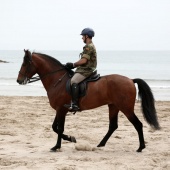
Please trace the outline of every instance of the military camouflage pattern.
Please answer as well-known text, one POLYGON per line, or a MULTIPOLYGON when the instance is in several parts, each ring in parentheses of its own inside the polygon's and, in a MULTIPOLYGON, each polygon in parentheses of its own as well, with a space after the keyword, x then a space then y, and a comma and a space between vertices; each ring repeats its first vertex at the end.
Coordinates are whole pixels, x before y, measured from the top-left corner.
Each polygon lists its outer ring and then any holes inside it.
POLYGON ((79 73, 86 77, 90 76, 95 69, 96 69, 97 65, 97 56, 96 49, 93 43, 91 43, 89 44, 84 46, 83 48, 83 52, 81 53, 80 54, 81 58, 86 58, 88 60, 87 63, 78 67, 77 68, 75 72, 78 73, 79 73))

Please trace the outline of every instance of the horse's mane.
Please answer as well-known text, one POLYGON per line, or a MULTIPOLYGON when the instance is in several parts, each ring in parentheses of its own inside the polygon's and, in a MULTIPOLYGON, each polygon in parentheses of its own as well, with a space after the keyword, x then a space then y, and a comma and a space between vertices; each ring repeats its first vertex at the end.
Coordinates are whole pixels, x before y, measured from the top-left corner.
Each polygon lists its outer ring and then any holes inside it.
POLYGON ((61 62, 54 58, 48 55, 41 53, 33 52, 33 53, 41 56, 51 60, 53 62, 59 65, 67 70, 67 73, 68 71, 70 75, 73 75, 74 73, 74 71, 70 69, 65 67, 61 62))
POLYGON ((63 67, 63 64, 55 58, 52 57, 46 54, 34 52, 32 52, 43 57, 47 58, 56 63, 63 67))

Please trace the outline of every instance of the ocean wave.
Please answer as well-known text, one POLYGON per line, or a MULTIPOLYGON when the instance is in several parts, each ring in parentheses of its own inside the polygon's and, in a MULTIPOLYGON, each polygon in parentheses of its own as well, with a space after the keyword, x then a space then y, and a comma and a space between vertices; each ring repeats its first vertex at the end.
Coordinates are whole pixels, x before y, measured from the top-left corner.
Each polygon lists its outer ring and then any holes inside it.
MULTIPOLYGON (((21 86, 23 85, 19 85, 18 83, 0 83, 0 86, 21 86)), ((27 84, 27 86, 32 86, 43 87, 43 85, 41 84, 37 84, 33 83, 35 84, 27 84)))
POLYGON ((170 89, 170 86, 149 86, 152 88, 165 89, 170 89))
POLYGON ((161 81, 162 82, 170 82, 170 80, 168 79, 164 79, 158 78, 160 79, 142 79, 147 82, 147 81, 150 82, 157 82, 161 81))
MULTIPOLYGON (((170 84, 169 86, 157 85, 152 86, 151 84, 150 88, 153 89, 170 89, 170 84)), ((9 83, 5 82, 1 83, 0 81, 0 86, 22 86, 24 85, 20 85, 16 82, 17 83, 9 83)), ((39 87, 43 87, 43 84, 39 83, 40 84, 34 83, 30 83, 32 84, 26 84, 26 86, 32 86, 39 87)))
MULTIPOLYGON (((147 82, 147 81, 150 82, 160 82, 158 81, 165 82, 170 82, 170 79, 154 78, 156 79, 143 79, 143 80, 147 82)), ((0 80, 15 80, 16 81, 17 80, 17 76, 15 77, 0 77, 0 80)), ((143 78, 137 77, 140 79, 141 79, 143 78)), ((130 77, 130 79, 131 79, 131 78, 130 77)), ((132 77, 132 79, 133 79, 133 78, 132 77)))
POLYGON ((0 80, 17 80, 17 77, 0 77, 0 80))

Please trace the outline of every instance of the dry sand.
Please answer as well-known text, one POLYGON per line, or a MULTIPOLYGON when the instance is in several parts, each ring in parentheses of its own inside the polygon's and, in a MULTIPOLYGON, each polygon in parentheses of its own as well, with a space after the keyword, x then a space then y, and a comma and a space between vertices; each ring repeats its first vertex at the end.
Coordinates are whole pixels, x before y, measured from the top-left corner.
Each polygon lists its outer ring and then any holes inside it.
POLYGON ((136 114, 142 122, 144 126, 144 134, 146 146, 142 153, 137 153, 136 150, 139 144, 136 130, 122 113, 119 113, 119 126, 118 128, 111 137, 105 147, 101 148, 96 147, 108 130, 108 110, 106 105, 93 110, 85 111, 76 113, 76 115, 68 114, 65 125, 65 134, 76 136, 77 144, 63 141, 61 150, 54 153, 48 151, 55 145, 57 136, 52 130, 51 126, 55 115, 55 112, 49 105, 47 97, 9 97, 1 96, 0 99, 0 169, 10 170, 17 169, 26 170, 24 169, 59 170, 135 170, 170 170, 170 102, 156 102, 156 106, 160 124, 162 128, 160 131, 155 131, 151 129, 144 120, 140 108, 140 103, 136 103, 135 108, 136 114))

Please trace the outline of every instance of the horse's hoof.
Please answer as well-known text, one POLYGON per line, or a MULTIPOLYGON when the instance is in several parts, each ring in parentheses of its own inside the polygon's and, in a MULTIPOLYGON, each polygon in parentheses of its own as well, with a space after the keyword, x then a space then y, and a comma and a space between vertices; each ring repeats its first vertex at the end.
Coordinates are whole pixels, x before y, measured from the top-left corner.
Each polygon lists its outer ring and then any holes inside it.
POLYGON ((56 152, 56 150, 50 149, 50 152, 56 152))
POLYGON ((49 152, 55 152, 60 149, 59 147, 55 146, 49 150, 51 151, 49 152))
POLYGON ((76 140, 74 136, 71 136, 71 142, 76 143, 76 140))
POLYGON ((106 145, 104 144, 99 143, 101 144, 97 145, 97 147, 104 147, 106 145))
POLYGON ((140 148, 135 151, 137 152, 142 152, 142 148, 141 150, 140 148))
POLYGON ((135 151, 138 152, 142 152, 142 150, 146 147, 144 146, 140 147, 135 151))
POLYGON ((54 147, 50 149, 50 152, 56 152, 57 149, 55 145, 54 147))

